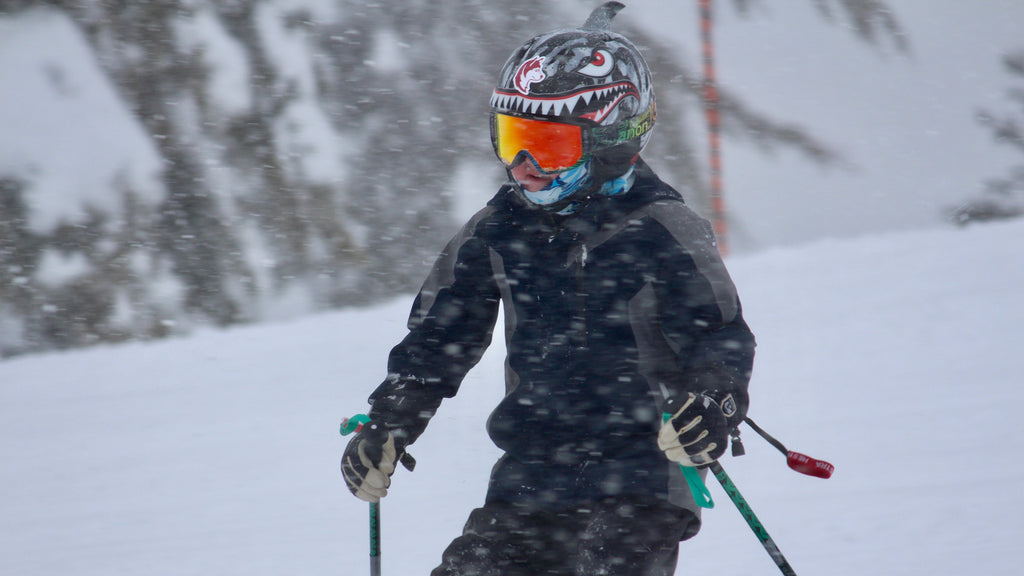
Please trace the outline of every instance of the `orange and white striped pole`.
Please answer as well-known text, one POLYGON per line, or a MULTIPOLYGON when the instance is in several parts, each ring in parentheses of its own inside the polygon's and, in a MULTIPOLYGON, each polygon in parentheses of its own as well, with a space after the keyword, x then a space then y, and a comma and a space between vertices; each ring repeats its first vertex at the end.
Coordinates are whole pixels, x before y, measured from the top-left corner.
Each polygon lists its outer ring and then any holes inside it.
POLYGON ((712 33, 712 0, 699 0, 700 11, 703 70, 703 93, 709 137, 710 181, 712 224, 717 238, 720 254, 725 257, 728 253, 726 212, 724 203, 720 136, 721 130, 719 107, 719 96, 715 78, 714 55, 712 33))

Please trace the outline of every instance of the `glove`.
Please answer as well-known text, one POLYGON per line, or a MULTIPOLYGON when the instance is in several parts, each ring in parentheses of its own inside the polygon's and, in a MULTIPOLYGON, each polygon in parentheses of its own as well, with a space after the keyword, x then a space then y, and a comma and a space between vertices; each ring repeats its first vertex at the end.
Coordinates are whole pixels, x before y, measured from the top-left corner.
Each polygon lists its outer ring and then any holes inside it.
MULTIPOLYGON (((666 404, 666 412, 672 416, 663 423, 658 436, 658 445, 668 459, 686 466, 694 467, 706 465, 718 459, 725 451, 728 442, 729 426, 727 416, 722 407, 710 395, 689 393, 679 398, 670 398, 666 404)), ((735 404, 728 398, 725 404, 734 408, 735 404)))
POLYGON ((395 437, 382 423, 371 421, 366 423, 353 439, 348 444, 342 458, 341 469, 349 490, 357 497, 368 502, 375 503, 387 494, 387 489, 390 485, 390 477, 394 472, 400 449, 396 447, 395 437))

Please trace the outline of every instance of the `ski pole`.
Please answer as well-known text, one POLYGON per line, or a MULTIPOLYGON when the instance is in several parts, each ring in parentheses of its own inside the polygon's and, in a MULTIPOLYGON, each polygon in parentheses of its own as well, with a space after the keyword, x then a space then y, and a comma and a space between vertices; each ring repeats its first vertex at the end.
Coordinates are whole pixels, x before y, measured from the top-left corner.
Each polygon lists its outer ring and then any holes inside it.
MULTIPOLYGON (((380 502, 370 502, 369 507, 369 540, 370 572, 371 576, 381 576, 381 521, 380 502)), ((370 418, 364 414, 358 414, 352 417, 345 419, 341 422, 340 433, 343 437, 354 432, 359 432, 364 424, 370 422, 370 418)), ((408 452, 404 452, 398 460, 407 470, 413 471, 417 462, 408 452)))
POLYGON ((715 461, 708 466, 726 492, 772 559, 785 576, 796 576, 795 572, 769 534, 719 462, 715 461))
MULTIPOLYGON (((369 542, 370 576, 381 576, 380 519, 380 503, 370 502, 369 507, 369 542)), ((359 431, 365 423, 370 421, 369 417, 362 413, 342 421, 340 431, 342 436, 359 431)))

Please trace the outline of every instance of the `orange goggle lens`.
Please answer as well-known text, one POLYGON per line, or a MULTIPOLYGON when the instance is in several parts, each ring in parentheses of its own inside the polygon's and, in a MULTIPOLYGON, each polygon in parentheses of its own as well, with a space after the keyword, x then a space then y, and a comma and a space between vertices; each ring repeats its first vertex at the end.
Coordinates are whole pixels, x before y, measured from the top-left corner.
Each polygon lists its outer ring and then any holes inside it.
POLYGON ((580 126, 555 122, 511 116, 503 114, 494 114, 493 138, 497 156, 510 167, 522 150, 528 152, 536 161, 540 169, 550 173, 564 171, 577 165, 584 156, 583 131, 580 126))

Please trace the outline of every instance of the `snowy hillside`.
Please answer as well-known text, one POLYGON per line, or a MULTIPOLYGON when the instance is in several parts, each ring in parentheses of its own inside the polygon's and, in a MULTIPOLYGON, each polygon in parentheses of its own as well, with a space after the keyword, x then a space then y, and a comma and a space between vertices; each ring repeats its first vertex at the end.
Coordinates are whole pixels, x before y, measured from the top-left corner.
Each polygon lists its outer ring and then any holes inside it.
MULTIPOLYGON (((827 482, 789 472, 781 456, 749 432, 745 436, 748 455, 723 463, 801 576, 1019 574, 1019 538, 1024 532, 1024 436, 1016 412, 1024 402, 1024 300, 1024 221, 963 229, 895 234, 776 250, 728 260, 759 342, 751 416, 794 449, 831 460, 838 470, 827 482)), ((403 335, 408 299, 371 309, 326 314, 286 323, 198 334, 190 338, 12 359, 0 364, 0 575, 361 574, 367 572, 366 505, 347 494, 336 465, 345 442, 336 433, 341 417, 365 410, 365 398, 383 375, 386 350, 403 335)), ((484 436, 483 421, 501 393, 501 346, 496 344, 466 380, 461 395, 445 405, 412 451, 420 463, 415 473, 400 471, 382 508, 384 573, 398 575, 426 574, 482 496, 495 451, 484 436)), ((705 516, 704 532, 684 545, 679 574, 774 574, 777 570, 717 485, 710 488, 719 505, 705 516)))

